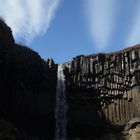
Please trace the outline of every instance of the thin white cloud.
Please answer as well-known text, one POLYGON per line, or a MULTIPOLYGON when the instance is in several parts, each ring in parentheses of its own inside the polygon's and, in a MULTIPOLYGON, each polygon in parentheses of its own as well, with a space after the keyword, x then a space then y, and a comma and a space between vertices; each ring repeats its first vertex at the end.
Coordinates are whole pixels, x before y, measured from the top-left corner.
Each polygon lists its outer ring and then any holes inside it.
POLYGON ((17 40, 23 39, 27 41, 30 41, 35 37, 46 32, 49 27, 51 22, 58 7, 60 0, 0 0, 0 17, 4 18, 4 19, 6 22, 12 29, 14 36, 17 40))
POLYGON ((130 27, 130 34, 128 34, 128 38, 126 43, 125 46, 125 47, 132 46, 136 44, 140 44, 140 6, 139 8, 140 3, 139 1, 139 4, 136 5, 138 5, 136 9, 135 10, 135 16, 134 21, 132 27, 130 27))
POLYGON ((89 30, 91 37, 92 40, 98 50, 102 50, 106 48, 107 47, 111 37, 114 26, 114 20, 115 8, 116 0, 85 0, 86 6, 86 15, 88 23, 89 30))

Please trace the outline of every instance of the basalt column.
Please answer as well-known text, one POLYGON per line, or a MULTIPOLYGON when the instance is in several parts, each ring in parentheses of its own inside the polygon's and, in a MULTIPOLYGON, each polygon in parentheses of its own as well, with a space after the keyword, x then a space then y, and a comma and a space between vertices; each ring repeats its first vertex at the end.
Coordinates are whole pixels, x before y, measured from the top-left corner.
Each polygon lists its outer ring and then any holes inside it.
POLYGON ((66 86, 68 94, 68 99, 69 109, 68 114, 69 126, 73 125, 76 127, 81 125, 82 126, 78 129, 82 128, 86 128, 86 126, 91 127, 98 125, 97 123, 100 119, 115 125, 123 125, 127 123, 131 118, 140 116, 140 90, 139 92, 140 86, 140 46, 138 45, 131 48, 126 49, 118 52, 107 54, 100 54, 85 56, 84 55, 78 56, 71 61, 64 64, 65 68, 66 82, 66 86))

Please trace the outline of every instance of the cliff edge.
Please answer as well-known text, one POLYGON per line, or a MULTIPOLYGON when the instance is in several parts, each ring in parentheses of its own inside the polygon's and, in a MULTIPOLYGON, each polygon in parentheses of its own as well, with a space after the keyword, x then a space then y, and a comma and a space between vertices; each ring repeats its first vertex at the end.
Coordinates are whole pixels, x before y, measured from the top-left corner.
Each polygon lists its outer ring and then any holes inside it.
MULTIPOLYGON (((86 56, 82 55, 76 57, 71 61, 64 64, 66 78, 67 94, 67 98, 69 107, 68 114, 68 124, 70 135, 78 134, 84 137, 93 136, 93 130, 95 131, 95 135, 104 129, 102 124, 108 124, 111 126, 116 126, 120 127, 126 125, 128 121, 135 117, 140 117, 140 93, 139 95, 140 89, 140 44, 132 47, 116 52, 106 54, 102 53, 91 55, 86 56)), ((107 130, 105 126, 105 131, 107 130)))

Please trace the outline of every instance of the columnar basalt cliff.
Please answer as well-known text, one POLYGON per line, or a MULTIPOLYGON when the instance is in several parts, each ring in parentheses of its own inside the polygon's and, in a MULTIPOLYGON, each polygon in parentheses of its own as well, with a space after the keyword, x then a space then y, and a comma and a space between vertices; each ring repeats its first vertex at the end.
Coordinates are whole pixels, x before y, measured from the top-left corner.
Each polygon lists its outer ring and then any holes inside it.
POLYGON ((131 118, 136 117, 140 117, 140 45, 136 45, 136 46, 117 52, 106 54, 102 54, 104 53, 93 55, 85 56, 83 55, 75 57, 73 60, 64 64, 65 68, 66 81, 69 110, 68 117, 69 115, 69 127, 73 128, 72 132, 75 133, 73 129, 77 127, 76 131, 80 130, 87 131, 88 135, 90 131, 90 126, 97 128, 102 120, 111 124, 121 126, 126 124, 131 118))
MULTIPOLYGON (((129 132, 129 138, 140 137, 140 69, 140 45, 135 46, 121 51, 106 54, 102 53, 87 56, 81 55, 76 57, 71 61, 63 64, 62 67, 65 76, 65 84, 66 90, 65 91, 67 106, 60 109, 66 108, 67 124, 68 139, 71 140, 78 138, 82 140, 89 139, 93 140, 98 137, 103 133, 105 134, 108 140, 112 140, 112 135, 106 135, 106 134, 117 130, 125 126, 129 122, 128 126, 124 132, 122 132, 122 136, 129 132), (139 131, 139 134, 134 133, 139 131)), ((22 45, 16 44, 12 35, 11 29, 0 19, 0 95, 0 126, 1 130, 0 139, 4 139, 8 135, 16 140, 20 139, 18 135, 24 135, 20 132, 15 130, 11 123, 15 124, 15 126, 21 128, 31 135, 38 137, 41 139, 47 139, 51 140, 54 139, 55 131, 55 114, 56 100, 57 74, 57 66, 52 59, 44 60, 40 57, 38 53, 22 45), (3 126, 5 129, 3 132, 3 126), (14 133, 14 135, 10 135, 14 133)), ((121 138, 116 137, 116 140, 121 140, 121 138)), ((29 138, 20 138, 26 140, 29 138)), ((60 118, 64 118, 61 115, 60 113, 60 118)))
MULTIPOLYGON (((16 44, 13 37, 11 29, 6 25, 3 20, 0 19, 0 119, 3 119, 13 123, 20 128, 24 128, 24 130, 31 134, 43 137, 43 133, 47 139, 53 138, 54 131, 55 127, 55 118, 54 114, 55 102, 56 85, 57 77, 57 66, 51 58, 46 61, 41 58, 38 53, 27 47, 22 45, 16 44)), ((0 135, 0 139, 2 139, 1 137, 0 135)))

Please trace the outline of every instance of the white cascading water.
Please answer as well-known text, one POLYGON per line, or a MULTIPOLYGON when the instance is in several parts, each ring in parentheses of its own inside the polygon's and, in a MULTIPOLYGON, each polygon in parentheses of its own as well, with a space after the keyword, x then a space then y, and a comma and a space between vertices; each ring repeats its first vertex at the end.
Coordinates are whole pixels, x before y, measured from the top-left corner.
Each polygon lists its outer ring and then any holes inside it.
POLYGON ((56 98, 56 102, 55 113, 56 125, 55 140, 67 140, 67 135, 66 131, 67 123, 67 115, 66 117, 67 109, 66 99, 65 86, 65 77, 63 71, 63 65, 58 65, 57 76, 57 87, 56 98))

